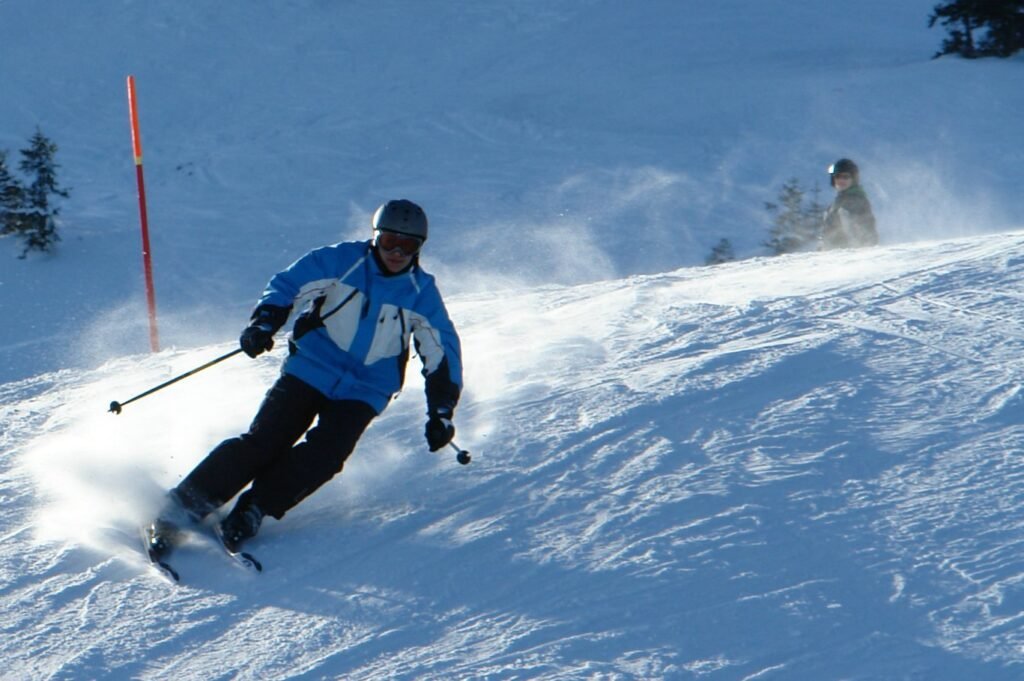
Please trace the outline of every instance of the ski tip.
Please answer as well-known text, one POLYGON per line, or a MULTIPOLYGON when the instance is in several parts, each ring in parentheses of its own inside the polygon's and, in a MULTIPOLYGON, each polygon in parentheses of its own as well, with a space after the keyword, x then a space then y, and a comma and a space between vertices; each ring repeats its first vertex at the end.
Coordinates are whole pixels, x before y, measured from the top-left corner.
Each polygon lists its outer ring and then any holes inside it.
POLYGON ((177 571, 164 561, 159 561, 154 563, 161 571, 168 576, 173 583, 178 584, 180 583, 180 577, 177 571))
POLYGON ((257 572, 262 572, 263 568, 262 564, 251 554, 244 552, 239 552, 238 555, 241 559, 247 563, 251 568, 257 572))
POLYGON ((150 560, 150 566, 156 573, 160 577, 165 581, 175 585, 180 585, 180 578, 179 574, 171 565, 164 561, 158 560, 150 560))

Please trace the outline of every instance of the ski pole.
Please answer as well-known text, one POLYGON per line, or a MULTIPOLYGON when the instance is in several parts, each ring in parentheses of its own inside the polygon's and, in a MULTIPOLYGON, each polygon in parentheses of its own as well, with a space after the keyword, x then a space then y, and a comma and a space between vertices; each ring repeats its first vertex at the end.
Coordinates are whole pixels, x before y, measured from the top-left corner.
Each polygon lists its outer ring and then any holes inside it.
POLYGON ((459 448, 453 441, 448 443, 457 453, 456 458, 459 464, 465 465, 469 464, 471 460, 471 456, 469 451, 459 448))
POLYGON ((169 380, 123 402, 114 401, 110 402, 109 411, 116 414, 120 414, 123 406, 147 396, 192 375, 208 368, 241 352, 242 348, 238 348, 185 373, 169 380))

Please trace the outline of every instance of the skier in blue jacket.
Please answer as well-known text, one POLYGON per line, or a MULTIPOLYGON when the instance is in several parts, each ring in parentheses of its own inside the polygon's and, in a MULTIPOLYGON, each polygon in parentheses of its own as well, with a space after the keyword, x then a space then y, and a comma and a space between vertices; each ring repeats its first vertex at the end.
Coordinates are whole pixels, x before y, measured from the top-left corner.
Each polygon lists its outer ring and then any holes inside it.
POLYGON ((424 433, 431 452, 451 443, 455 431, 452 420, 462 387, 460 341, 433 278, 419 266, 418 254, 429 233, 426 215, 419 206, 408 200, 391 200, 378 208, 372 218, 373 240, 364 242, 345 242, 312 250, 270 280, 239 340, 242 350, 252 358, 272 348, 274 334, 285 324, 293 307, 304 306, 294 324, 282 373, 267 394, 247 432, 218 444, 169 494, 169 502, 147 531, 151 555, 161 556, 173 547, 182 518, 197 523, 246 488, 220 526, 225 542, 232 551, 257 533, 265 515, 278 519, 339 472, 364 431, 402 386, 411 340, 423 364, 428 418, 424 433))

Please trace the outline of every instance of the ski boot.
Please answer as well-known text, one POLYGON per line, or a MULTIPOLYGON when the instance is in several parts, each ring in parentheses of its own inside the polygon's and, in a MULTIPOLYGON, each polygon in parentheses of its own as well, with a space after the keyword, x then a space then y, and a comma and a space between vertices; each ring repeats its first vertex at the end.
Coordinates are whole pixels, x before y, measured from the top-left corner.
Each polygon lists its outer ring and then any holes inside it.
POLYGON ((187 511, 177 491, 172 489, 168 493, 165 501, 155 520, 143 529, 144 539, 150 559, 154 562, 159 562, 166 558, 181 540, 183 533, 183 526, 193 521, 192 514, 187 511))
POLYGON ((199 524, 203 518, 213 510, 213 504, 204 499, 187 487, 179 486, 168 491, 163 505, 154 521, 143 529, 151 557, 155 554, 157 559, 166 556, 182 539, 185 529, 199 524))
POLYGON ((242 543, 256 535, 260 528, 264 514, 254 500, 251 492, 246 492, 241 496, 233 509, 220 523, 220 534, 225 547, 232 553, 238 553, 242 543))
POLYGON ((152 562, 157 563, 164 561, 181 539, 181 527, 175 523, 164 519, 158 518, 144 528, 144 539, 148 555, 152 562))

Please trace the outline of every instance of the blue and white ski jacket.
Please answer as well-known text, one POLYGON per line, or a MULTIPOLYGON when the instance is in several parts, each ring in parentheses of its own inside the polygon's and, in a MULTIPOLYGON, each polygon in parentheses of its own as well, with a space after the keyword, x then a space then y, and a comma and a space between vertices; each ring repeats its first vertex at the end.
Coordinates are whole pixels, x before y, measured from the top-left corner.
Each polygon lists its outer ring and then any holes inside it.
POLYGON ((417 262, 401 274, 387 274, 375 259, 371 242, 345 242, 313 250, 273 277, 262 294, 253 316, 257 318, 262 310, 275 310, 275 330, 283 324, 293 306, 306 306, 294 324, 289 342, 290 354, 282 370, 308 383, 331 399, 356 399, 370 404, 379 414, 402 386, 412 336, 423 365, 428 411, 454 410, 462 388, 462 370, 460 340, 432 276, 421 269, 417 262))

